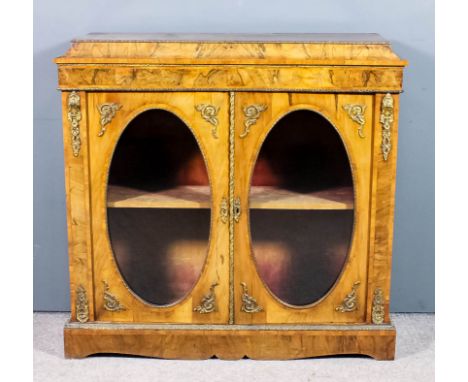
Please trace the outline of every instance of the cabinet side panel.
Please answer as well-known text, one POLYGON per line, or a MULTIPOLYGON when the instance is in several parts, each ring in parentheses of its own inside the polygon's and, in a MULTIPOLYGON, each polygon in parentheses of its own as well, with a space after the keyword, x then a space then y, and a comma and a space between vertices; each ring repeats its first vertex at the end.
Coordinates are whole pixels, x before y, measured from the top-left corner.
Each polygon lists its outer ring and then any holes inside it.
POLYGON ((62 92, 64 150, 65 166, 65 180, 67 215, 68 244, 70 279, 71 321, 81 321, 94 320, 94 303, 92 273, 92 258, 89 193, 89 173, 88 162, 86 92, 62 92), (76 97, 74 106, 70 106, 70 97, 73 93, 76 97), (79 306, 77 309, 77 300, 79 300, 79 306))
POLYGON ((397 147, 398 129, 399 95, 392 94, 393 104, 393 120, 390 124, 390 141, 391 147, 386 159, 384 158, 383 139, 382 104, 385 94, 376 94, 374 105, 374 132, 373 155, 371 218, 370 230, 369 275, 367 303, 367 321, 377 323, 375 317, 379 315, 378 310, 379 301, 378 290, 382 291, 384 313, 383 322, 390 322, 389 313, 392 258, 393 226, 394 222, 394 202, 396 179, 397 147))

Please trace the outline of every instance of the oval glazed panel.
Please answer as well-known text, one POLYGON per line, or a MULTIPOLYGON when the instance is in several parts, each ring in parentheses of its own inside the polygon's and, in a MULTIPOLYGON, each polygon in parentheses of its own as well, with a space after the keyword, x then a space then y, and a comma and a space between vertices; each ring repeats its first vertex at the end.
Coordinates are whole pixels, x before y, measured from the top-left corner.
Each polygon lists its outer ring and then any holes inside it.
POLYGON ((337 281, 344 267, 352 238, 354 217, 353 200, 353 183, 350 163, 343 143, 336 129, 321 115, 307 110, 299 110, 288 114, 278 121, 268 134, 260 149, 252 175, 249 201, 250 209, 250 228, 252 240, 252 249, 258 272, 268 289, 280 300, 288 305, 301 306, 312 304, 326 295, 337 281))
POLYGON ((162 110, 148 110, 131 121, 122 134, 116 146, 110 167, 108 183, 107 202, 108 227, 111 244, 115 259, 121 274, 130 289, 143 300, 156 305, 167 305, 179 301, 191 291, 200 276, 207 254, 210 231, 210 189, 207 171, 201 151, 190 129, 175 114, 162 110))

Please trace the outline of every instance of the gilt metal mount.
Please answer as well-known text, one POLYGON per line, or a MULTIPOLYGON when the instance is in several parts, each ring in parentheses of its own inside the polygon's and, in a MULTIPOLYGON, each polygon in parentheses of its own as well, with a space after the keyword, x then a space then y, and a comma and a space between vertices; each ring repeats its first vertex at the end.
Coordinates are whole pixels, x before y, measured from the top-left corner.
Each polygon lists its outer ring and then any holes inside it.
POLYGON ((71 126, 71 141, 73 156, 77 157, 79 155, 81 147, 80 124, 81 118, 82 120, 80 97, 76 91, 72 91, 68 96, 68 101, 67 99, 68 106, 68 110, 67 117, 70 122, 71 126))
POLYGON ((351 292, 348 294, 346 296, 340 305, 335 308, 335 310, 343 313, 347 312, 351 312, 357 310, 358 308, 358 302, 357 289, 360 284, 359 280, 353 284, 351 292))
POLYGON ((103 136, 106 131, 106 127, 112 120, 115 116, 117 111, 121 109, 123 107, 119 104, 115 103, 104 103, 97 106, 97 108, 101 117, 100 122, 101 128, 98 134, 99 137, 103 136))
POLYGON ((372 322, 375 324, 383 324, 384 322, 385 313, 384 304, 384 299, 383 292, 381 288, 376 288, 374 292, 372 311, 372 322))
POLYGON ((104 288, 103 303, 104 307, 107 311, 111 311, 113 312, 117 311, 126 310, 126 309, 119 301, 116 296, 109 291, 109 286, 107 282, 103 280, 104 288))
POLYGON ((381 111, 380 122, 382 125, 382 140, 381 147, 383 158, 386 162, 387 160, 392 147, 391 140, 391 129, 394 119, 394 103, 392 95, 388 92, 382 99, 381 111))
POLYGON ((219 111, 220 108, 212 105, 206 104, 199 104, 195 106, 195 109, 201 113, 202 118, 212 125, 213 125, 213 127, 211 131, 213 137, 216 139, 218 138, 217 132, 218 120, 217 115, 219 111))
POLYGON ((240 285, 241 285, 243 290, 242 297, 242 303, 241 310, 246 313, 255 313, 263 311, 263 308, 258 305, 256 299, 248 294, 248 290, 247 286, 245 282, 241 282, 240 285))
POLYGON ((218 287, 218 283, 213 283, 210 288, 209 293, 202 297, 200 304, 193 309, 194 311, 203 314, 210 313, 216 311, 216 298, 214 290, 217 285, 218 287))
POLYGON ((227 199, 224 196, 221 201, 220 210, 220 218, 223 224, 225 224, 228 222, 229 208, 227 199))
POLYGON ((358 134, 360 138, 365 138, 364 132, 365 120, 365 115, 366 105, 352 104, 347 104, 343 106, 343 107, 351 119, 359 125, 358 130, 358 134))
POLYGON ((255 124, 260 116, 261 113, 267 109, 267 106, 263 104, 255 104, 244 107, 243 110, 244 115, 246 118, 244 124, 244 131, 240 134, 240 138, 245 138, 248 134, 250 131, 251 126, 255 124))
POLYGON ((241 212, 242 212, 241 207, 241 202, 240 197, 235 197, 233 201, 233 212, 234 220, 237 224, 240 220, 241 212))
POLYGON ((80 323, 84 323, 88 321, 89 319, 89 310, 87 294, 85 289, 81 284, 76 290, 76 318, 80 323))

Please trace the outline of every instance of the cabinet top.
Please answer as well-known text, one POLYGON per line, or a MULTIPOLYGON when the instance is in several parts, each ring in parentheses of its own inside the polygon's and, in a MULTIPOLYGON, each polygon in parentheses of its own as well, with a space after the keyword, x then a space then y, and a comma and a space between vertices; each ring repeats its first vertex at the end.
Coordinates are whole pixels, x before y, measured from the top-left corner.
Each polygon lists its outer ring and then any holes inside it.
POLYGON ((109 33, 92 33, 72 40, 74 42, 98 41, 103 42, 191 42, 203 43, 201 42, 214 43, 243 43, 247 42, 254 43, 338 43, 345 44, 349 43, 354 44, 390 44, 377 33, 352 33, 348 34, 344 33, 273 33, 269 34, 219 33, 196 33, 192 34, 186 33, 149 33, 131 34, 109 33))
POLYGON ((75 63, 180 64, 263 64, 286 65, 292 64, 311 65, 337 65, 406 66, 406 61, 402 60, 392 51, 390 43, 376 33, 362 34, 193 34, 108 34, 94 33, 72 40, 70 48, 65 55, 57 58, 55 62, 59 64, 75 63))

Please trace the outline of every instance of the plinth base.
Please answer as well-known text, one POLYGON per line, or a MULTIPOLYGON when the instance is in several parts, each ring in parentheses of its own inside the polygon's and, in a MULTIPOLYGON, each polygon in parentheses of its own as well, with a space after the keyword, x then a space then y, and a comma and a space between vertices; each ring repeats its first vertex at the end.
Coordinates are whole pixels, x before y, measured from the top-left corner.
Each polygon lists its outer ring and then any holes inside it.
POLYGON ((237 360, 246 357, 258 360, 276 360, 297 359, 321 356, 353 354, 366 355, 379 360, 394 360, 396 330, 392 324, 376 325, 219 325, 186 325, 152 324, 81 323, 68 322, 64 329, 65 354, 66 358, 80 358, 99 353, 113 353, 173 359, 183 359, 200 360, 215 357, 225 360, 237 360))

